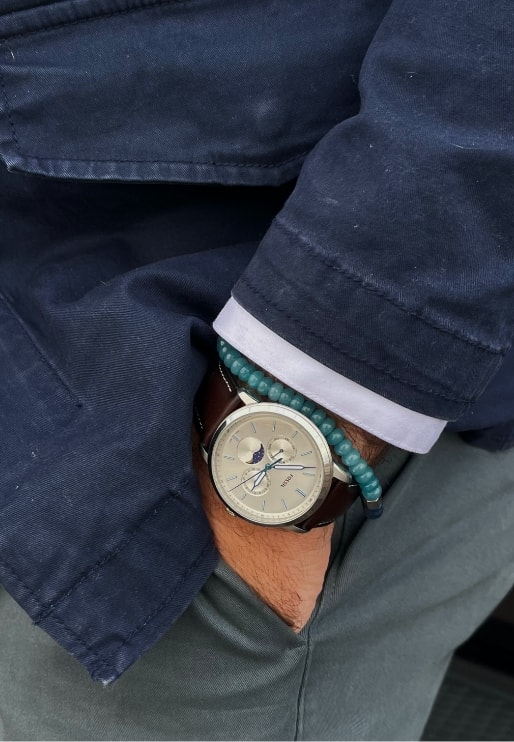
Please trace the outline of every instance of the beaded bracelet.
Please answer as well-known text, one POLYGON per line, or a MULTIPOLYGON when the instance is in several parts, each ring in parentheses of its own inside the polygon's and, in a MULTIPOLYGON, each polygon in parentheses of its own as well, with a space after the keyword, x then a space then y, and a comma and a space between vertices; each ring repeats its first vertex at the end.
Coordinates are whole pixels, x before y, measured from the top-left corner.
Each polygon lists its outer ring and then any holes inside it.
POLYGON ((230 372, 262 397, 268 397, 270 401, 285 405, 302 414, 313 422, 319 429, 360 488, 360 498, 367 518, 378 518, 382 513, 382 489, 373 469, 352 445, 341 428, 336 427, 336 422, 331 418, 311 400, 267 376, 262 371, 255 368, 251 362, 225 341, 218 337, 217 347, 220 359, 230 372))

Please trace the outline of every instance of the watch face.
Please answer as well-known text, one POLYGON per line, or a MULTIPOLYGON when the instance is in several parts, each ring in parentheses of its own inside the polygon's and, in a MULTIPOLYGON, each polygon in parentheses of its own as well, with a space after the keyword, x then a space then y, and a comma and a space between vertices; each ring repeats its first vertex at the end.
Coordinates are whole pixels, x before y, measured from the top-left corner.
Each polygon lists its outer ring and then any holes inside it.
POLYGON ((332 480, 332 459, 328 443, 316 426, 301 414, 281 405, 270 403, 250 404, 229 415, 220 426, 214 435, 209 454, 209 467, 212 479, 219 494, 231 510, 250 521, 265 525, 283 525, 302 521, 310 511, 318 508, 328 493, 332 480))

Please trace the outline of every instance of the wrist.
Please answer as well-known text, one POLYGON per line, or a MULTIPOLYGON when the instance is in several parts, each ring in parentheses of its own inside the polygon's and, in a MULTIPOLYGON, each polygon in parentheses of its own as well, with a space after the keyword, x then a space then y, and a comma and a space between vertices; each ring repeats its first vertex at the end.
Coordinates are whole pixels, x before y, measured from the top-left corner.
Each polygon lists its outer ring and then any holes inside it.
MULTIPOLYGON (((373 466, 376 466, 383 458, 390 447, 390 444, 351 422, 337 415, 333 415, 336 425, 343 428, 347 437, 355 448, 359 451, 363 459, 373 466)), ((332 414, 329 410, 327 414, 332 414)))
POLYGON ((288 387, 256 366, 221 338, 218 341, 218 351, 220 358, 220 373, 224 376, 222 365, 226 368, 232 380, 224 379, 228 387, 233 383, 245 386, 256 402, 268 401, 287 407, 304 416, 317 427, 335 454, 334 461, 341 460, 343 467, 339 467, 344 480, 358 486, 361 501, 368 518, 378 518, 382 511, 382 489, 371 464, 351 442, 354 441, 362 446, 373 462, 378 461, 387 449, 387 444, 355 426, 330 416, 314 402, 288 387), (347 427, 350 431, 351 439, 347 435, 347 427))
POLYGON ((196 431, 193 431, 193 459, 199 482, 204 510, 212 530, 216 546, 221 557, 274 612, 295 631, 299 631, 307 622, 313 610, 322 587, 330 556, 333 524, 313 529, 304 535, 283 529, 266 529, 234 516, 227 509, 213 488, 207 469, 201 457, 196 431))

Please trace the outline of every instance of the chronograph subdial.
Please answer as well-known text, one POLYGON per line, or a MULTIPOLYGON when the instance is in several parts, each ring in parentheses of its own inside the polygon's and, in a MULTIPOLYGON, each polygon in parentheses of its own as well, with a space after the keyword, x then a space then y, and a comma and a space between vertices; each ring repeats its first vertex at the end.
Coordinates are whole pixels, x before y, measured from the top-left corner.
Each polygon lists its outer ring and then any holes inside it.
POLYGON ((270 485, 270 481, 268 473, 261 470, 256 471, 254 468, 249 468, 242 474, 242 488, 247 493, 253 496, 262 496, 268 492, 270 485))
POLYGON ((297 455, 297 450, 292 440, 286 437, 277 437, 269 440, 267 447, 267 453, 271 461, 276 461, 279 457, 283 463, 288 463, 293 461, 297 455))

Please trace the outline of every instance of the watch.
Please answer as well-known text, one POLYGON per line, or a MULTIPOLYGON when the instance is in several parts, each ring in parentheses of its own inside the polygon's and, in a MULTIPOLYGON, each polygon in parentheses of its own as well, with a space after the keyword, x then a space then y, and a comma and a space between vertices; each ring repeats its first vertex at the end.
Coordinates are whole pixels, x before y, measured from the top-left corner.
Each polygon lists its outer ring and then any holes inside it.
POLYGON ((349 508, 361 492, 351 476, 333 457, 326 439, 317 426, 303 414, 282 404, 259 400, 255 392, 240 385, 230 372, 219 363, 207 376, 197 396, 195 408, 197 423, 200 430, 202 454, 207 463, 213 487, 230 513, 256 524, 304 532, 332 522, 349 508))

